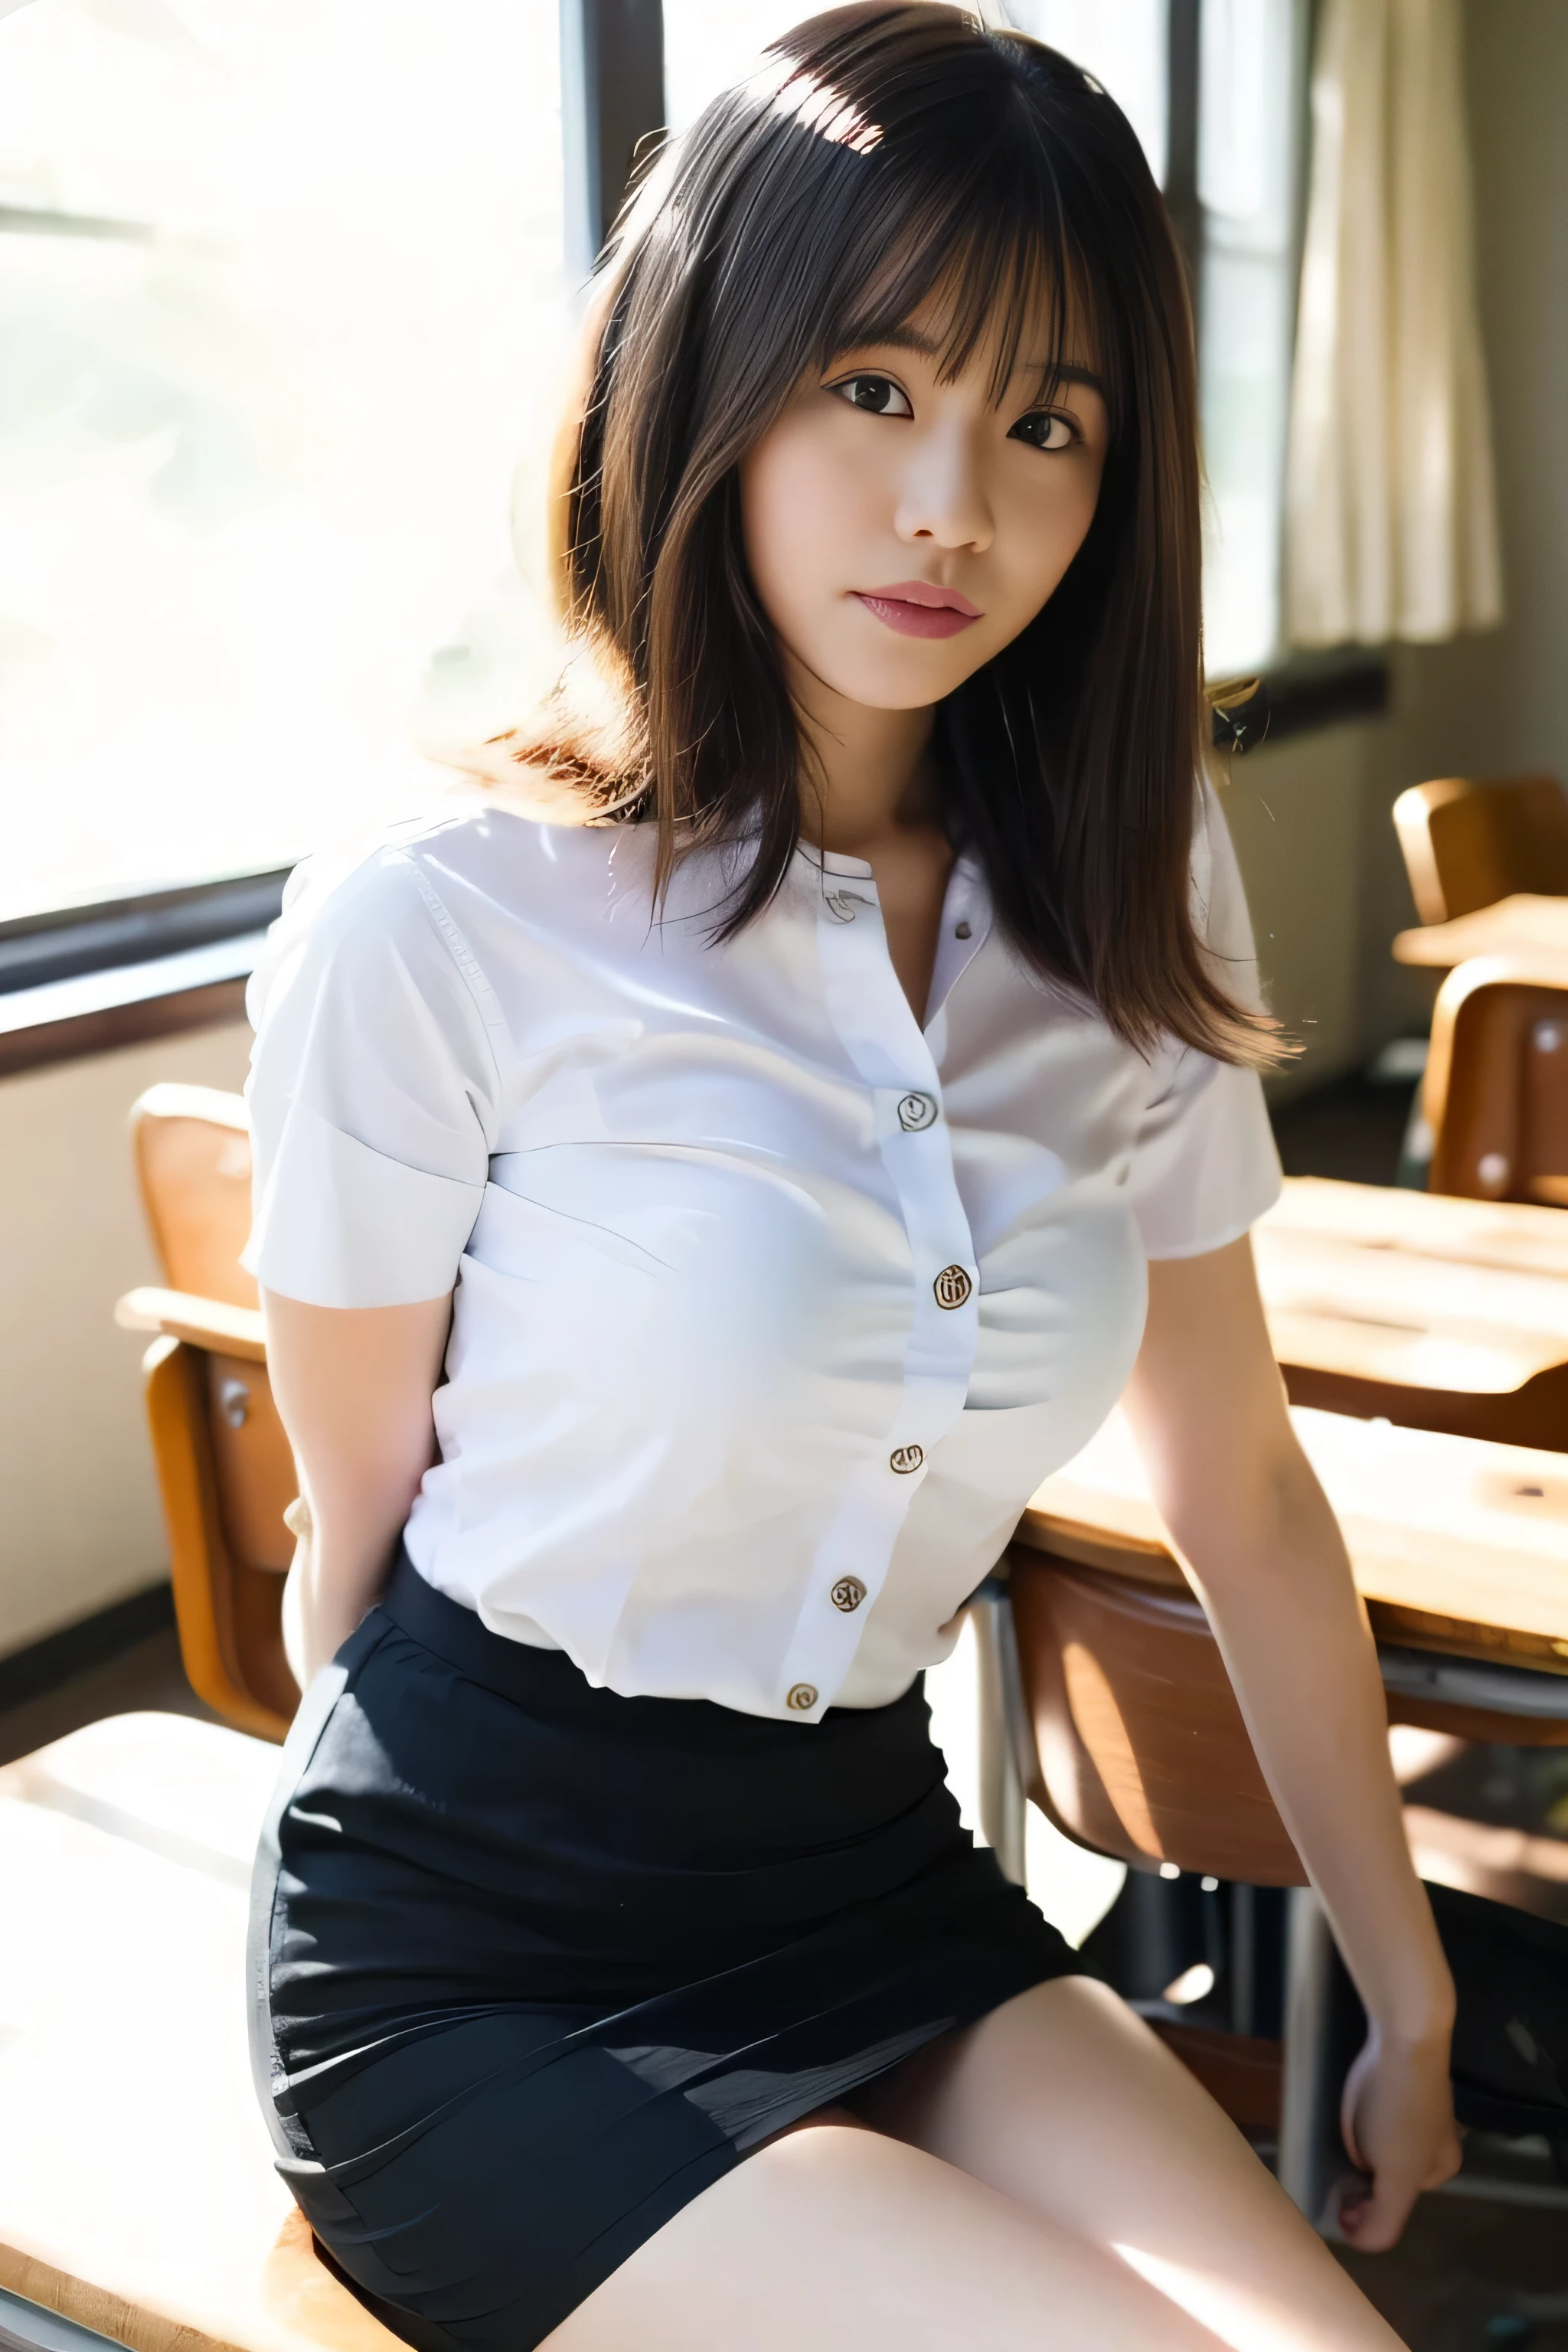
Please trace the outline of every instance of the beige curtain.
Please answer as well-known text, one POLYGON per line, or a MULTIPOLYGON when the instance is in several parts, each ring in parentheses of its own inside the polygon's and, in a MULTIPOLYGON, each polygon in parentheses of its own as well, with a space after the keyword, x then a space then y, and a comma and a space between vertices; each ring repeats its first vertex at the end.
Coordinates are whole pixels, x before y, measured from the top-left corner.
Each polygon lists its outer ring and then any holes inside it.
POLYGON ((1292 392, 1286 493, 1285 635, 1296 646, 1439 640, 1501 619, 1501 585, 1489 409, 1476 300, 1471 188, 1462 79, 1460 0, 1324 0, 1311 84, 1312 159, 1292 392))

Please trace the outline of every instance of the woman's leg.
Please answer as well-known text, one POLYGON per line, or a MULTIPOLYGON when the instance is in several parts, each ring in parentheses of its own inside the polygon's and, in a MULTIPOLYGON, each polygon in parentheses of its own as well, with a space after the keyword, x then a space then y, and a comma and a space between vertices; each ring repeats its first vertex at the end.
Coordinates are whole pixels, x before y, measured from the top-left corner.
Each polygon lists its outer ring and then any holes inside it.
POLYGON ((1163 2289, 1237 2352, 1392 2352, 1398 2340, 1360 2294, 1216 2105, 1142 2021, 1105 1987, 1087 1978, 1065 1978, 1039 1986, 912 2059, 858 2095, 855 2105, 872 2124, 963 2170, 1055 2225, 1105 2249, 1163 2289))
POLYGON ((847 2119, 793 2131, 762 2147, 670 2220, 554 2331, 541 2352, 1220 2352, 1221 2341, 1111 2255, 932 2157, 847 2119))

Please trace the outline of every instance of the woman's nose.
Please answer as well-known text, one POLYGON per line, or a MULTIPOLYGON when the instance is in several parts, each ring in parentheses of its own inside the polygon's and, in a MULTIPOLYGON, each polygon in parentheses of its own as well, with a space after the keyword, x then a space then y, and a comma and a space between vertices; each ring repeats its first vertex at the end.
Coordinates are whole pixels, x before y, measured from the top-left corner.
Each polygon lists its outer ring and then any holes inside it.
POLYGON ((909 541, 929 541, 946 548, 984 550, 990 543, 994 525, 977 455, 965 433, 954 431, 923 436, 910 451, 900 489, 895 525, 900 536, 909 541))

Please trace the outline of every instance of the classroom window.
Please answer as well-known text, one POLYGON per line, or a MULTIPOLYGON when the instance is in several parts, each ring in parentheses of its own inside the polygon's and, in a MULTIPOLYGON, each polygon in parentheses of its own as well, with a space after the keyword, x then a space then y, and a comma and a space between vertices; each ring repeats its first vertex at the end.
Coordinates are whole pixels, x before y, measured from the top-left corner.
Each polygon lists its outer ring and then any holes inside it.
POLYGON ((1011 20, 1073 57, 1103 83, 1125 110, 1163 186, 1168 172, 1173 68, 1195 75, 1196 88, 1182 94, 1197 122, 1195 278, 1205 470, 1205 625, 1207 669, 1217 679, 1259 669, 1279 652, 1282 492, 1294 313, 1299 126, 1304 105, 1304 0, 1198 0, 1195 45, 1173 44, 1169 0, 1009 0, 1011 20))
POLYGON ((409 734, 437 747, 485 723, 527 670, 537 611, 509 541, 509 493, 520 454, 542 446, 558 380, 564 304, 556 8, 543 0, 38 0, 0 22, 0 329, 7 352, 0 427, 0 919, 134 889, 287 863, 324 837, 383 822, 429 795, 409 734))
POLYGON ((1205 0, 1201 22, 1197 175, 1202 229, 1198 315, 1202 415, 1206 478, 1205 589, 1206 653, 1211 676, 1231 677, 1260 668, 1280 651, 1283 487, 1295 313, 1300 125, 1305 103, 1306 39, 1302 0, 1205 0))
MULTIPOLYGON (((428 803, 432 778, 419 753, 456 754, 511 722, 547 681, 554 647, 542 590, 539 493, 576 301, 564 264, 559 12, 554 0, 39 0, 0 19, 0 327, 7 354, 0 426, 0 919, 279 864, 428 803)), ((1302 0, 1014 0, 1012 19, 1080 58, 1119 98, 1162 178, 1172 136, 1171 6, 1197 9, 1197 283, 1206 464, 1205 602, 1210 672, 1228 676, 1263 666, 1278 650, 1279 499, 1291 331, 1302 0)), ((801 13, 800 0, 664 0, 665 116, 678 130, 801 13)))

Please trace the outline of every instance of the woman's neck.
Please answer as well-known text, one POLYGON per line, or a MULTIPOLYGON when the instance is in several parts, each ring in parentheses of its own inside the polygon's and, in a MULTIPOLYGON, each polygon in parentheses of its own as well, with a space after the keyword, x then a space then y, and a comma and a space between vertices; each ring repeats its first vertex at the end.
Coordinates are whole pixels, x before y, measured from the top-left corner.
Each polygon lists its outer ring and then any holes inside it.
POLYGON ((932 746, 933 709, 888 710, 858 704, 802 672, 786 651, 785 665, 808 753, 801 787, 801 822, 804 839, 822 850, 865 860, 875 880, 890 961, 917 1022, 924 1023, 935 961, 940 920, 953 853, 942 824, 940 778, 932 746))
POLYGON ((888 710, 854 702, 805 670, 785 650, 785 670, 808 754, 801 789, 802 835, 807 842, 828 852, 873 860, 892 837, 910 831, 941 827, 940 784, 931 746, 934 710, 931 707, 888 710))

